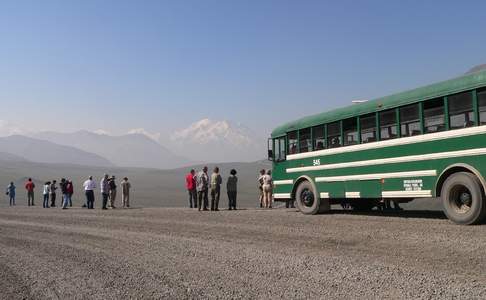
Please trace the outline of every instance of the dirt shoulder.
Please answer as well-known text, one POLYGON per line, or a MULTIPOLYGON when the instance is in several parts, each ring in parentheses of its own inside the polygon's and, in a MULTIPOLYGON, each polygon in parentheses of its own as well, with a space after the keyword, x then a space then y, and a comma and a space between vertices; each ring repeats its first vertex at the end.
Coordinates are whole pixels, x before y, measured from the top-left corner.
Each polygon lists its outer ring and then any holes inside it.
POLYGON ((170 209, 164 208, 117 210, 110 211, 75 209, 64 211, 58 209, 24 208, 0 209, 0 287, 3 297, 14 299, 90 298, 95 299, 144 298, 361 298, 486 298, 486 226, 463 227, 452 224, 438 214, 420 213, 383 216, 340 213, 330 215, 304 216, 294 210, 250 210, 211 212, 199 212, 188 209, 170 209))

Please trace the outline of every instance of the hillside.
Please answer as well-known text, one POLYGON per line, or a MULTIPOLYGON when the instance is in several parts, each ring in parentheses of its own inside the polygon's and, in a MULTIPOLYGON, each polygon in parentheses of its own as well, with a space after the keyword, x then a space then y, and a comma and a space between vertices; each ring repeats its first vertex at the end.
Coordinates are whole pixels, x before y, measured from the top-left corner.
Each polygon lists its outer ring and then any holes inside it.
POLYGON ((108 160, 98 155, 69 146, 61 145, 51 142, 19 135, 14 135, 12 136, 0 138, 0 152, 7 153, 14 156, 23 158, 33 162, 44 163, 67 164, 103 166, 113 166, 113 164, 108 160))
POLYGON ((24 162, 28 160, 26 158, 13 154, 4 152, 0 152, 0 161, 5 162, 24 162))
POLYGON ((118 136, 113 136, 105 134, 100 134, 87 131, 80 131, 71 133, 43 132, 35 134, 34 137, 62 145, 67 145, 105 157, 118 166, 169 169, 190 164, 189 160, 174 154, 169 150, 153 140, 142 134, 129 134, 118 136))

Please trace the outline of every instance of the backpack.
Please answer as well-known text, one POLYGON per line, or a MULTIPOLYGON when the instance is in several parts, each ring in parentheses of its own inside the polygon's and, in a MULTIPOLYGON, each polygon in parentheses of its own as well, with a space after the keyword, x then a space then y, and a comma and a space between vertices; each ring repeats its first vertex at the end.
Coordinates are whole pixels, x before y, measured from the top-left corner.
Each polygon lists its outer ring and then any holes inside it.
POLYGON ((115 190, 117 186, 116 185, 115 181, 114 180, 110 180, 109 183, 110 188, 111 190, 115 190))

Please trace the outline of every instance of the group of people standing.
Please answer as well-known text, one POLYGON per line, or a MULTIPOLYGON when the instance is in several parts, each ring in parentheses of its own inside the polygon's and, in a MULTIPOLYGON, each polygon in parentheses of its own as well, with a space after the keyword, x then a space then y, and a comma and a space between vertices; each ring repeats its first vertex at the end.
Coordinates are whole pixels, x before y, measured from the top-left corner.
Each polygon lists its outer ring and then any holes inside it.
POLYGON ((271 174, 272 174, 271 170, 267 170, 267 171, 264 169, 260 170, 260 177, 259 175, 258 180, 260 195, 260 208, 272 208, 273 200, 273 180, 271 174))
MULTIPOLYGON (((211 211, 218 211, 219 207, 220 193, 223 180, 218 167, 215 167, 210 177, 208 174, 208 169, 205 165, 198 173, 193 168, 186 176, 186 186, 189 196, 189 208, 198 208, 198 210, 208 210, 209 202, 209 193, 211 196, 211 211)), ((260 195, 260 208, 272 208, 273 200, 273 182, 271 170, 267 170, 262 169, 258 178, 258 182, 260 195)), ((236 175, 237 171, 232 169, 226 183, 226 187, 228 198, 228 210, 236 210, 237 189, 238 179, 236 175)), ((288 201, 287 208, 294 207, 293 202, 288 201)))
MULTIPOLYGON (((43 208, 47 208, 56 207, 57 190, 60 188, 62 197, 62 209, 67 209, 68 206, 72 208, 72 197, 74 193, 74 188, 72 180, 62 178, 59 184, 59 188, 56 180, 48 181, 43 184, 43 208)), ((100 183, 102 198, 102 209, 115 208, 115 203, 117 195, 117 186, 115 176, 109 177, 106 173, 100 183)), ((94 208, 96 183, 93 181, 93 177, 89 176, 88 180, 84 182, 83 186, 86 198, 86 203, 82 206, 89 209, 94 208)), ((120 184, 122 193, 122 204, 123 208, 130 208, 130 195, 131 185, 126 176, 120 184)), ((34 206, 34 193, 36 186, 31 177, 29 178, 25 184, 25 188, 27 192, 27 202, 28 206, 34 206)), ((8 197, 10 206, 15 206, 16 192, 16 185, 12 182, 7 186, 6 193, 8 197)))
MULTIPOLYGON (((102 179, 100 183, 101 194, 102 198, 102 209, 105 210, 109 208, 115 209, 116 208, 115 204, 117 196, 117 190, 116 177, 114 176, 109 177, 109 175, 105 174, 102 179)), ((86 207, 89 209, 94 209, 95 195, 94 191, 97 187, 94 181, 92 176, 89 176, 87 180, 83 184, 84 189, 86 198, 86 204, 82 207, 86 207)), ((130 208, 130 197, 131 183, 129 182, 127 176, 121 181, 122 199, 122 208, 130 208)))
MULTIPOLYGON (((51 182, 49 181, 44 183, 43 190, 43 208, 56 207, 57 189, 58 189, 56 179, 51 182), (50 199, 50 205, 48 204, 50 199)), ((68 205, 72 208, 72 196, 74 193, 74 189, 72 181, 62 178, 59 185, 61 189, 62 201, 62 209, 67 209, 68 205)), ((26 185, 26 189, 30 183, 35 186, 30 178, 29 181, 26 185)), ((33 196, 32 198, 32 206, 33 204, 33 196)))
MULTIPOLYGON (((188 190, 189 198, 189 208, 198 208, 199 211, 208 211, 209 201, 209 192, 211 196, 211 211, 219 211, 219 206, 221 187, 223 180, 220 172, 219 167, 215 167, 210 177, 208 174, 208 167, 204 166, 198 173, 193 168, 186 176, 186 189, 188 190)), ((236 210, 237 206, 236 202, 237 198, 237 183, 238 185, 237 170, 232 169, 226 183, 226 187, 228 199, 228 210, 236 210)))
MULTIPOLYGON (((58 189, 56 180, 45 182, 43 186, 43 208, 56 207, 57 189, 58 189)), ((62 208, 65 209, 69 206, 72 207, 72 196, 74 193, 74 189, 72 181, 64 178, 60 179, 59 187, 61 188, 62 200, 62 208)), ((35 184, 30 177, 25 184, 25 188, 27 192, 27 202, 28 206, 34 206, 34 196, 35 184)), ((16 206, 16 187, 14 182, 10 182, 6 190, 6 194, 9 198, 9 206, 16 206)))

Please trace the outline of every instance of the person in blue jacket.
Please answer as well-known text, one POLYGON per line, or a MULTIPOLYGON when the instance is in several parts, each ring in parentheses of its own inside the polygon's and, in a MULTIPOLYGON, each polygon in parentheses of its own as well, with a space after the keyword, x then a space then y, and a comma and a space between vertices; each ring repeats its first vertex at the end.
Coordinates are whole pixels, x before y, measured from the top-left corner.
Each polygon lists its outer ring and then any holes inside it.
POLYGON ((8 186, 7 189, 6 193, 9 197, 10 203, 9 205, 11 206, 15 206, 16 187, 12 181, 8 186))

